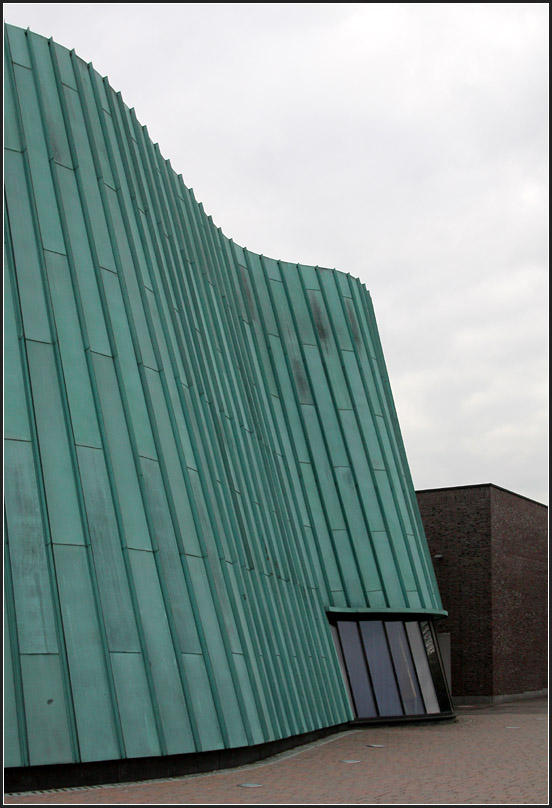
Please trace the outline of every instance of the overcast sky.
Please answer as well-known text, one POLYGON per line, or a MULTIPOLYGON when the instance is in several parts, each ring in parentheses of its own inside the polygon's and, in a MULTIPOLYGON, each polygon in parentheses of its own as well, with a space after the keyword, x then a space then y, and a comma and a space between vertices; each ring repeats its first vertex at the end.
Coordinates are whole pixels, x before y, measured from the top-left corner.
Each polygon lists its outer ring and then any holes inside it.
POLYGON ((192 4, 6 4, 4 20, 52 38, 94 65, 122 95, 171 163, 227 236, 254 251, 285 260, 334 267, 361 278, 371 293, 415 488, 429 488, 490 482, 542 502, 548 502, 548 3, 192 4))

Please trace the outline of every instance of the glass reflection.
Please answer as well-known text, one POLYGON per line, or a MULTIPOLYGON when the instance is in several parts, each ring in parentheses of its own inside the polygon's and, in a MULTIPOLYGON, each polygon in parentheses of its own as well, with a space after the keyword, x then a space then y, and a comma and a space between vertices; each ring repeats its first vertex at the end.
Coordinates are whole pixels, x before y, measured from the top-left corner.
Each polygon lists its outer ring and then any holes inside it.
POLYGON ((441 712, 447 712, 451 711, 452 707, 448 694, 448 690, 441 665, 431 625, 428 621, 421 621, 420 627, 435 688, 438 701, 441 712))
POLYGON ((415 622, 406 622, 405 626, 407 633, 418 676, 426 711, 429 714, 439 713, 440 710, 423 642, 421 637, 419 624, 415 622))
POLYGON ((403 712, 385 633, 382 621, 361 621, 360 626, 374 691, 380 716, 402 716, 403 712))
POLYGON ((410 715, 423 714, 425 710, 412 658, 403 623, 393 621, 385 624, 387 634, 404 708, 405 714, 410 715))
POLYGON ((357 715, 360 718, 377 716, 377 714, 359 633, 357 621, 338 621, 337 625, 348 675, 357 715))
POLYGON ((332 627, 338 655, 353 708, 357 718, 398 717, 404 716, 435 715, 453 712, 432 625, 429 621, 377 620, 338 620, 332 627))

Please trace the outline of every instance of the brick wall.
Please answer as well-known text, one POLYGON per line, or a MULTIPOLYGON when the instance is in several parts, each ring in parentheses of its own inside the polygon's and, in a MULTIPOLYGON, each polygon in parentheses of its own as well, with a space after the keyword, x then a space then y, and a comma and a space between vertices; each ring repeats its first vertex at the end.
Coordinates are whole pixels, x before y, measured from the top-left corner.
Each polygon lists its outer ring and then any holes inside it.
POLYGON ((487 698, 546 689, 547 631, 547 587, 546 582, 547 510, 545 506, 494 486, 487 485, 417 491, 417 498, 444 607, 450 617, 437 623, 438 632, 451 632, 452 695, 458 699, 487 698))
POLYGON ((491 557, 490 514, 490 492, 485 488, 439 490, 416 492, 431 555, 442 554, 443 558, 432 558, 444 608, 449 612, 449 617, 436 623, 438 632, 451 632, 451 672, 453 696, 491 695, 493 686, 490 561, 491 557))
POLYGON ((492 570, 494 693, 500 695, 539 690, 547 687, 547 527, 548 509, 544 506, 493 486, 491 490, 492 558, 492 570))

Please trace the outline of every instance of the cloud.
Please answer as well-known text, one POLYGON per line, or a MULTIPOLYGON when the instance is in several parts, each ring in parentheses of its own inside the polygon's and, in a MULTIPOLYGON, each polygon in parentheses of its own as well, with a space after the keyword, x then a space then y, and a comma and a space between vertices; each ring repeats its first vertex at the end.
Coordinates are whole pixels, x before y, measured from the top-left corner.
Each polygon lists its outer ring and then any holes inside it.
POLYGON ((546 4, 135 4, 131 10, 124 4, 8 4, 4 6, 7 21, 26 26, 72 48, 111 80, 173 165, 226 234, 250 249, 283 259, 337 267, 361 278, 372 293, 391 381, 415 483, 421 488, 489 481, 542 501, 546 498, 548 294, 548 8, 546 4))

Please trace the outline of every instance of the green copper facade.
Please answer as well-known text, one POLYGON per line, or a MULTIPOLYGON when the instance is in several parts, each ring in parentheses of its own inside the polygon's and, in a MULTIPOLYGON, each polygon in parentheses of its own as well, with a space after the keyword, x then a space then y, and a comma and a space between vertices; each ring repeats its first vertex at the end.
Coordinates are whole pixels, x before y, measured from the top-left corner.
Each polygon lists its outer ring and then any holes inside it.
POLYGON ((369 294, 361 282, 334 270, 285 263, 247 252, 222 234, 108 82, 73 53, 37 35, 8 26, 6 51, 5 456, 6 766, 21 766, 163 755, 252 745, 342 723, 353 717, 326 612, 438 615, 442 610, 404 452, 369 294))

